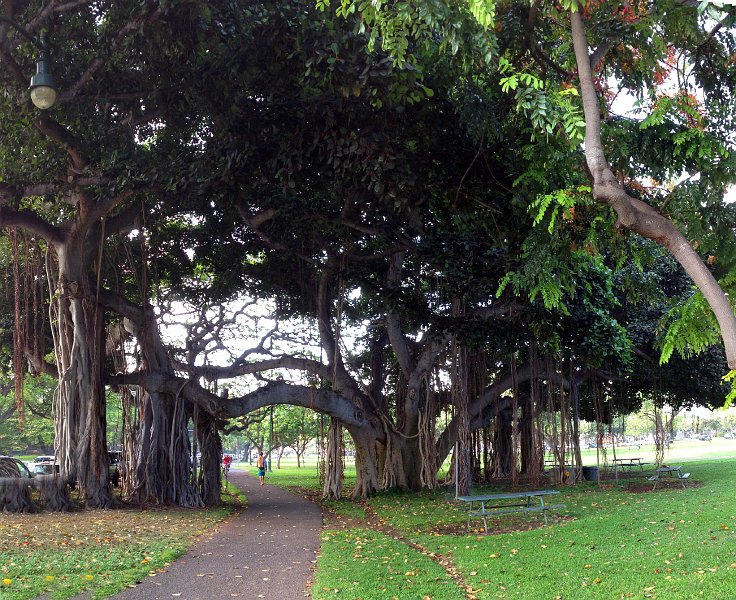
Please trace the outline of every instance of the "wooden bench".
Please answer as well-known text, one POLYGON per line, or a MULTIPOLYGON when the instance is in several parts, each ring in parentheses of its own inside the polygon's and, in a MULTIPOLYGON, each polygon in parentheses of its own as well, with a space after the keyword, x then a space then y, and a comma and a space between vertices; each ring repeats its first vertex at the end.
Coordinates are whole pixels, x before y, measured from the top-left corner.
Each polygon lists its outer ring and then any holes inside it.
POLYGON ((633 469, 638 468, 643 471, 645 465, 650 464, 646 462, 643 462, 641 458, 617 458, 612 460, 614 468, 620 467, 622 470, 627 469, 633 469))
POLYGON ((530 491, 464 496, 458 496, 456 500, 468 503, 468 528, 472 518, 483 518, 485 532, 488 532, 487 518, 493 516, 514 513, 521 513, 542 512, 547 525, 547 510, 565 508, 566 504, 545 504, 545 496, 559 494, 559 490, 536 490, 530 491), (500 504, 487 505, 489 502, 503 502, 500 504), (513 500, 521 500, 514 504, 513 500), (538 504, 532 503, 538 499, 538 504), (474 504, 481 506, 474 508, 474 504), (513 501, 508 503, 503 501, 513 501))

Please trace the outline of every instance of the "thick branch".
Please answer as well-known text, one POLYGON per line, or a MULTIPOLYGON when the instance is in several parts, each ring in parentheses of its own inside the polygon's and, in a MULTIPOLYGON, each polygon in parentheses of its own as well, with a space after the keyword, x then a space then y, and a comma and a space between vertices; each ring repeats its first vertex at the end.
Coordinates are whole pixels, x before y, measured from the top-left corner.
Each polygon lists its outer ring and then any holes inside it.
POLYGON ((329 367, 318 361, 290 356, 282 357, 245 364, 226 366, 214 366, 210 365, 194 366, 179 362, 173 362, 176 370, 185 371, 194 377, 214 381, 259 373, 276 369, 292 369, 314 374, 329 380, 332 375, 329 367))
MULTIPOLYGON (((407 341, 402 332, 400 326, 399 317, 395 310, 389 309, 386 318, 386 324, 389 341, 393 350, 399 365, 405 377, 408 379, 414 369, 414 362, 407 341)), ((389 262, 389 269, 387 277, 387 286, 392 291, 398 289, 405 252, 401 252, 394 255, 389 262)))
POLYGON ((65 150, 71 159, 73 167, 78 173, 82 173, 87 165, 87 161, 83 158, 81 150, 82 143, 68 130, 52 119, 49 116, 45 115, 36 120, 35 125, 39 130, 65 150))
POLYGON ((728 298, 714 277, 683 235, 669 220, 647 204, 628 195, 612 172, 604 153, 601 135, 601 124, 599 103, 594 85, 582 15, 576 11, 571 13, 572 35, 579 75, 586 124, 585 149, 587 164, 593 180, 593 195, 595 199, 611 206, 616 212, 619 225, 650 239, 667 248, 684 269, 707 300, 716 317, 720 328, 730 369, 736 369, 736 319, 728 298))
POLYGON ((106 62, 108 57, 112 55, 130 33, 158 19, 163 13, 164 8, 162 3, 146 17, 138 16, 124 24, 118 32, 110 46, 106 56, 99 56, 93 60, 75 83, 68 88, 61 96, 60 101, 66 101, 71 99, 78 95, 80 91, 95 75, 106 62))
POLYGON ((51 243, 58 244, 64 242, 64 236, 61 230, 51 225, 43 220, 35 213, 28 211, 20 211, 6 207, 0 205, 0 227, 19 227, 40 236, 51 243))

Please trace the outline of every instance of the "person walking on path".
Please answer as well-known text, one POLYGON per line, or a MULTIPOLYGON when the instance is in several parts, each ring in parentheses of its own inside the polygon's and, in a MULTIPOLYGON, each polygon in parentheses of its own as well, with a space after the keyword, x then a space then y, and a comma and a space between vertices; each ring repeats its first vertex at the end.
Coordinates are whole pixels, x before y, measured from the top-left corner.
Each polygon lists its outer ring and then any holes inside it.
POLYGON ((258 475, 259 480, 262 487, 264 485, 265 475, 265 459, 262 451, 260 451, 257 461, 258 475))
POLYGON ((203 538, 194 545, 187 554, 176 560, 166 571, 147 578, 143 582, 112 597, 116 600, 219 600, 234 598, 253 600, 261 599, 300 600, 311 595, 308 588, 319 547, 323 515, 318 505, 275 486, 261 487, 253 476, 242 470, 232 470, 230 481, 245 493, 248 506, 237 510, 208 538, 203 538))

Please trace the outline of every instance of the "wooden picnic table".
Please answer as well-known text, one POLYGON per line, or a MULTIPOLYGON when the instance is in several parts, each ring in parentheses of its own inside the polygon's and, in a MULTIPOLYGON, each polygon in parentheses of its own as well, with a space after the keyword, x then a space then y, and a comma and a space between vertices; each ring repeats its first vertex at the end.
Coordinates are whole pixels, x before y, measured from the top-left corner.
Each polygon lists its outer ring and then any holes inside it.
POLYGON ((544 517, 545 524, 547 524, 547 518, 546 511, 558 508, 565 508, 565 504, 545 504, 545 496, 560 494, 559 490, 530 490, 526 491, 476 495, 458 496, 456 500, 468 503, 468 528, 472 518, 479 517, 483 519, 485 531, 488 532, 487 517, 517 512, 534 512, 541 511, 544 517), (487 504, 493 502, 497 504, 487 504), (515 500, 520 502, 513 502, 515 500))
POLYGON ((643 459, 639 457, 632 457, 630 458, 614 458, 612 461, 615 469, 620 467, 622 470, 627 468, 630 469, 639 468, 640 470, 644 470, 644 466, 648 465, 649 463, 643 461, 643 459))
POLYGON ((665 478, 666 477, 679 479, 682 484, 683 488, 685 488, 687 479, 690 477, 690 473, 682 473, 682 465, 674 466, 668 466, 664 465, 656 469, 656 474, 647 479, 654 482, 653 489, 655 489, 661 478, 665 478))

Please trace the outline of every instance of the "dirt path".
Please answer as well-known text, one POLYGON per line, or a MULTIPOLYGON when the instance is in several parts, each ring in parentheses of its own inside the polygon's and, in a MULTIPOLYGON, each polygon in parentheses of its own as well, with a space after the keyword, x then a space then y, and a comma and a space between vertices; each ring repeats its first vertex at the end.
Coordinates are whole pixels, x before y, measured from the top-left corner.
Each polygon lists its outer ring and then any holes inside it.
POLYGON ((238 597, 250 600, 260 598, 287 600, 311 597, 308 585, 319 545, 322 522, 321 510, 316 504, 271 485, 260 486, 256 478, 234 468, 230 473, 230 481, 244 491, 248 500, 248 508, 236 512, 210 537, 202 540, 165 572, 148 578, 140 584, 112 597, 121 600, 216 600, 238 597))

